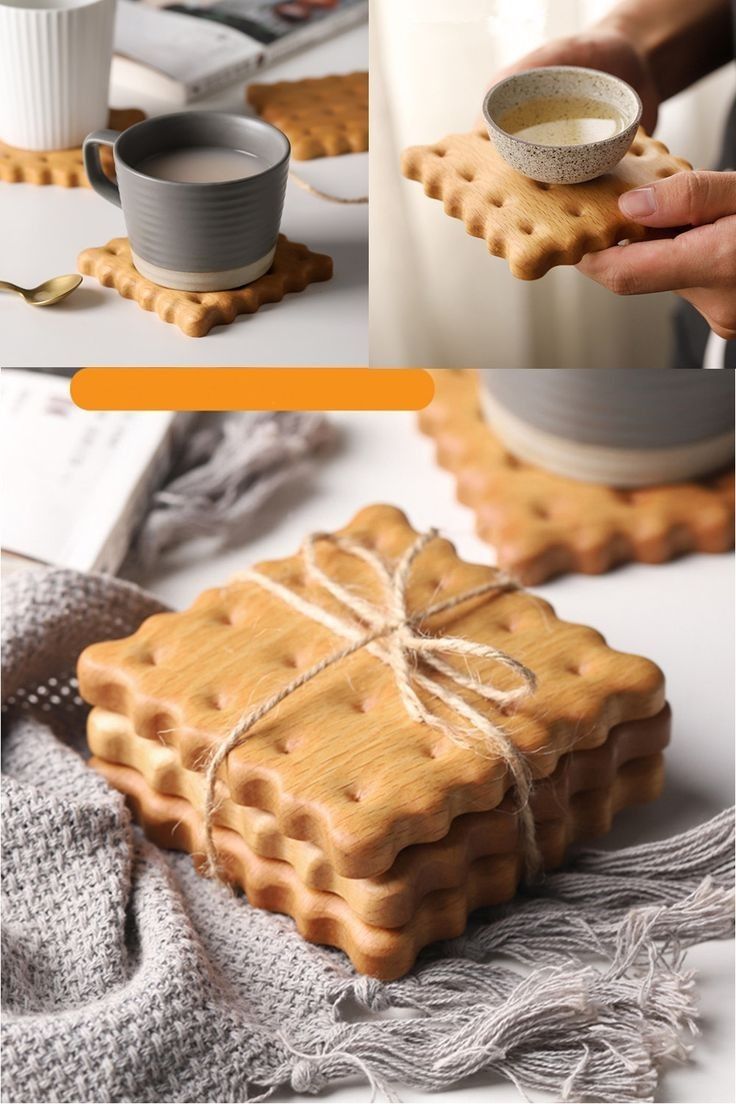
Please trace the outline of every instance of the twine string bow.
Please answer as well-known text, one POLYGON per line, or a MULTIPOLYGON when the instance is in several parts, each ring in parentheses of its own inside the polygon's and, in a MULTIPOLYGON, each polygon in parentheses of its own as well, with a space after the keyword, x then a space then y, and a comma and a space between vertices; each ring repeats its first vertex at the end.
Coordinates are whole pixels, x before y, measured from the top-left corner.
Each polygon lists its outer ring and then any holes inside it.
POLYGON ((530 877, 539 869, 540 861, 530 803, 532 780, 528 762, 504 730, 461 694, 465 689, 500 707, 507 707, 536 689, 536 677, 530 669, 503 650, 460 637, 424 635, 419 626, 430 617, 451 610, 475 598, 495 592, 518 589, 518 585, 500 573, 487 582, 412 613, 408 611, 406 593, 414 562, 430 541, 437 539, 438 531, 433 529, 419 535, 394 566, 387 563, 378 553, 349 538, 331 533, 315 533, 308 538, 302 551, 308 577, 330 594, 350 616, 340 616, 253 568, 239 577, 257 584, 348 642, 310 667, 261 704, 243 714, 209 759, 205 771, 206 789, 204 819, 207 866, 210 876, 218 876, 218 861, 214 838, 214 816, 217 806, 216 787, 218 771, 230 753, 245 742, 254 726, 286 699, 330 667, 364 649, 390 667, 405 709, 410 718, 440 731, 455 744, 481 755, 500 758, 508 769, 515 785, 526 874, 530 877), (332 578, 316 562, 317 543, 324 542, 367 563, 383 587, 384 606, 378 606, 332 578), (493 661, 511 670, 522 681, 512 689, 501 689, 467 669, 462 671, 446 660, 448 656, 467 657, 493 661), (440 701, 458 720, 449 723, 426 699, 440 701))

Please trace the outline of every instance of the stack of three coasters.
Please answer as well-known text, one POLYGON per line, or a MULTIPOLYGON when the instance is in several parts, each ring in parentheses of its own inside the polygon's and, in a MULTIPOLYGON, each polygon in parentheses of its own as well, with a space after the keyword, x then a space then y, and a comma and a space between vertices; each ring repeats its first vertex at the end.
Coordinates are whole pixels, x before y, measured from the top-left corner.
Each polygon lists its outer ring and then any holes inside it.
POLYGON ((569 843, 608 831, 614 814, 628 804, 655 799, 662 785, 662 753, 670 732, 662 673, 649 660, 613 651, 595 630, 561 621, 546 602, 508 583, 493 568, 465 563, 446 539, 415 533, 401 512, 387 505, 365 508, 341 533, 316 536, 305 553, 269 563, 199 597, 188 611, 152 616, 129 638, 89 646, 79 660, 80 693, 93 706, 87 727, 93 766, 127 797, 146 833, 159 845, 190 851, 199 867, 207 864, 209 822, 218 875, 242 888, 252 905, 291 915, 306 940, 343 948, 359 971, 386 980, 406 974, 425 945, 462 934, 471 911, 511 899, 523 878, 561 863, 569 843), (219 767, 209 803, 207 770, 224 743, 233 746, 219 767), (532 784, 522 795, 516 755, 532 784), (520 685, 519 671, 534 673, 531 686, 520 685))

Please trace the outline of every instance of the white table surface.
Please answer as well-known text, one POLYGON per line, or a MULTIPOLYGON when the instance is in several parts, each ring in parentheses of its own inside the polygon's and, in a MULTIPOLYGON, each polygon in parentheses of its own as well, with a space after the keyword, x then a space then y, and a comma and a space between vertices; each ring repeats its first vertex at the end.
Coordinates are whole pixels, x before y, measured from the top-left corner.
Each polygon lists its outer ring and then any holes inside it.
MULTIPOLYGON (((611 646, 651 657, 665 670, 674 717, 673 739, 667 755, 666 792, 656 804, 624 812, 603 846, 624 846, 639 840, 655 840, 686 829, 733 803, 734 697, 734 587, 733 556, 693 556, 662 566, 629 565, 602 577, 567 576, 537 589, 564 618, 591 624, 604 633, 611 646)), ((362 506, 382 500, 404 508, 415 527, 439 526, 466 559, 489 563, 491 550, 474 536, 472 513, 455 502, 452 478, 434 465, 432 444, 417 432, 413 414, 355 414, 332 415, 343 434, 338 452, 324 461, 310 486, 264 512, 252 541, 241 549, 217 552, 209 542, 183 549, 153 575, 137 580, 177 608, 189 604, 201 589, 219 583, 254 560, 292 554, 308 531, 342 526, 362 506)), ((736 1097, 733 1073, 733 943, 707 943, 688 952, 687 967, 697 970, 702 1035, 696 1042, 692 1062, 664 1073, 656 1099, 669 1104, 733 1102, 736 1097)), ((482 1075, 448 1093, 425 1095, 403 1090, 402 1101, 453 1104, 512 1102, 522 1099, 511 1084, 482 1075)), ((368 1101, 370 1092, 357 1081, 325 1091, 320 1098, 348 1102, 368 1101)), ((274 1100, 314 1100, 285 1092, 274 1100)))
MULTIPOLYGON (((368 357, 368 205, 338 205, 313 197, 289 181, 281 229, 288 237, 334 257, 334 277, 329 283, 317 284, 212 331, 205 338, 193 339, 89 277, 72 297, 52 309, 32 310, 16 296, 0 295, 0 360, 5 366, 30 367, 97 365, 366 365, 368 357)), ((85 247, 100 246, 125 232, 121 210, 87 189, 0 183, 0 277, 30 288, 51 276, 76 270, 76 257, 85 247)), ((263 71, 257 80, 299 79, 368 68, 368 32, 365 23, 263 71)), ((301 177, 319 189, 345 197, 365 196, 368 189, 368 154, 354 154, 291 164, 301 177)), ((114 107, 140 107, 151 114, 181 109, 115 86, 111 98, 114 107)), ((245 111, 242 83, 190 107, 245 111)))

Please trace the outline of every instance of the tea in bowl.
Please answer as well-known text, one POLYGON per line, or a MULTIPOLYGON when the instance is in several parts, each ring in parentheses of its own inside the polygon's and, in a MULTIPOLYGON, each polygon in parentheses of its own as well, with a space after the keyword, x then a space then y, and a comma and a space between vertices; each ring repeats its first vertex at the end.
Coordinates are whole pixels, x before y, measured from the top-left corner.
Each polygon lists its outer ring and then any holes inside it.
POLYGON ((614 169, 633 143, 642 114, 642 104, 636 92, 625 81, 604 72, 580 67, 557 66, 532 69, 505 78, 490 89, 484 99, 483 112, 490 138, 501 157, 523 175, 540 182, 571 184, 590 180, 614 169))

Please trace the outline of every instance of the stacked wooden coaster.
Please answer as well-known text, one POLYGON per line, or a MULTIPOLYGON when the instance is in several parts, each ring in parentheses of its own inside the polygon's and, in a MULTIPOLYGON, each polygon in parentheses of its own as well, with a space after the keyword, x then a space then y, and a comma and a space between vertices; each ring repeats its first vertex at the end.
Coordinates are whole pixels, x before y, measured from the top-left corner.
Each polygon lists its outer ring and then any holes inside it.
POLYGON ((302 555, 261 565, 226 586, 205 592, 187 612, 152 616, 131 638, 92 645, 79 659, 80 692, 93 705, 88 730, 93 765, 126 795, 145 830, 159 845, 189 850, 201 866, 206 850, 207 771, 218 748, 233 746, 218 771, 211 821, 220 874, 242 887, 253 905, 292 915, 305 938, 344 949, 360 972, 391 980, 406 972, 426 944, 462 934, 471 910, 510 899, 528 867, 533 842, 547 867, 560 863, 570 841, 606 831, 617 809, 658 796, 670 723, 661 671, 646 659, 614 652, 593 629, 561 622, 549 605, 509 584, 490 568, 464 563, 445 539, 419 537, 397 509, 377 505, 363 510, 341 533, 314 538, 302 555), (509 747, 533 776, 534 841, 528 833, 509 747), (521 670, 534 672, 534 687, 509 706, 521 670), (478 737, 486 728, 498 734, 490 743, 478 737), (272 703, 254 722, 254 709, 272 703))

